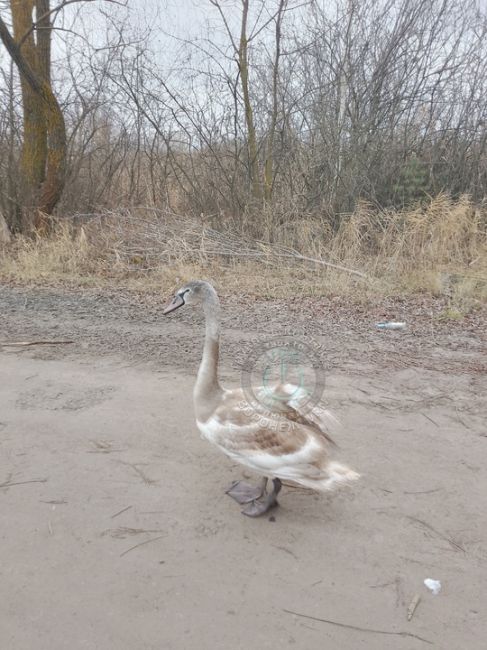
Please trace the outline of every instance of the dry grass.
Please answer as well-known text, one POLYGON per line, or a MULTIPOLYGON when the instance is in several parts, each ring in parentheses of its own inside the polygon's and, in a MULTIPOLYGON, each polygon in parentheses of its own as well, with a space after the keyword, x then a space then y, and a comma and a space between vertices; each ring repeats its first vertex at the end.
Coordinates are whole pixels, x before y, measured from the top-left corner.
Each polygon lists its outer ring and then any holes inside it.
POLYGON ((57 224, 51 237, 37 240, 18 238, 0 252, 0 275, 4 280, 26 283, 49 283, 91 286, 122 285, 128 289, 169 291, 193 276, 210 278, 228 291, 266 297, 285 297, 291 295, 341 295, 357 300, 380 296, 426 292, 450 297, 453 313, 461 313, 487 300, 487 211, 472 204, 466 196, 454 201, 442 194, 426 205, 407 211, 377 211, 363 203, 352 215, 342 215, 340 228, 334 234, 326 220, 302 217, 275 218, 273 226, 271 213, 264 214, 258 229, 265 239, 256 240, 244 234, 250 231, 255 238, 257 227, 240 228, 240 233, 217 230, 205 222, 145 208, 87 217, 82 215, 57 224), (322 265, 325 260, 367 274, 366 278, 322 265), (302 259, 302 255, 313 258, 316 262, 302 259))

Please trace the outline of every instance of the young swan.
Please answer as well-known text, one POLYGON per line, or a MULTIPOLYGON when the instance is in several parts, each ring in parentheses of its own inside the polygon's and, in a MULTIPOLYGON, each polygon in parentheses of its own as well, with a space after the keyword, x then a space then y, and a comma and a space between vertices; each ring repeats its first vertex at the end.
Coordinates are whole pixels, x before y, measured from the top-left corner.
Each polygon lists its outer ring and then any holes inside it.
POLYGON ((281 479, 285 479, 311 489, 325 491, 360 478, 359 474, 330 458, 335 445, 326 432, 323 419, 333 417, 322 411, 322 418, 312 414, 302 415, 293 397, 298 387, 287 384, 274 389, 279 392, 279 413, 270 420, 255 416, 247 403, 243 389, 228 390, 221 387, 218 380, 219 340, 220 334, 219 301, 215 290, 208 282, 192 281, 179 290, 162 312, 168 314, 185 305, 201 305, 206 318, 206 333, 202 359, 198 372, 193 394, 197 425, 202 435, 232 459, 248 467, 263 477, 259 486, 253 486, 241 481, 234 482, 226 492, 239 503, 246 506, 241 513, 253 517, 261 515, 277 505, 277 496, 281 488, 281 479), (270 493, 266 491, 268 478, 272 478, 273 487, 270 493))

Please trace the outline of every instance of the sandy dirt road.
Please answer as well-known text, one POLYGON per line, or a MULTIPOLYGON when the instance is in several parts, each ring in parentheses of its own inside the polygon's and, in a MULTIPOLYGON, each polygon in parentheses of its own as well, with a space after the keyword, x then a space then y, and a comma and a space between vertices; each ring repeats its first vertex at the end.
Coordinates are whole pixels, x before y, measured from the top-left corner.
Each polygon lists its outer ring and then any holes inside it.
MULTIPOLYGON (((342 333, 327 315, 319 338, 329 352, 325 396, 344 424, 338 436, 344 459, 364 475, 357 486, 328 496, 285 487, 273 520, 245 518, 222 490, 243 472, 199 437, 194 424, 190 396, 201 343, 199 323, 188 318, 160 321, 156 307, 141 308, 119 300, 5 288, 0 291, 0 339, 73 338, 73 346, 0 349, 0 649, 5 650, 156 650, 265 648, 407 650, 431 646, 443 650, 486 648, 487 525, 484 505, 487 482, 486 378, 479 364, 485 351, 485 339, 440 331, 433 341, 423 333, 378 338, 376 331, 359 337, 359 324, 342 333), (422 584, 427 577, 442 580, 441 594, 433 597, 422 584), (422 598, 410 623, 405 610, 416 593, 422 598)), ((265 336, 269 309, 256 306, 251 327, 234 320, 228 304, 222 373, 227 383, 238 385, 240 378, 236 359, 247 343, 265 336)), ((273 322, 289 323, 289 314, 274 312, 273 322)))

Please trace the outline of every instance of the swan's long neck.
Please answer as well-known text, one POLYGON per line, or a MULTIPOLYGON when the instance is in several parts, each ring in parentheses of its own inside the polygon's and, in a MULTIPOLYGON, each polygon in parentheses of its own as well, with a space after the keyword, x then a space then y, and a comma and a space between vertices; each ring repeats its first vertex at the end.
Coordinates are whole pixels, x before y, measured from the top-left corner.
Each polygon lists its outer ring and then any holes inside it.
POLYGON ((213 401, 219 397, 221 390, 218 380, 219 345, 220 331, 220 308, 218 298, 214 290, 208 294, 203 303, 206 321, 206 332, 202 359, 198 371, 194 392, 195 403, 198 410, 204 410, 211 405, 213 401))

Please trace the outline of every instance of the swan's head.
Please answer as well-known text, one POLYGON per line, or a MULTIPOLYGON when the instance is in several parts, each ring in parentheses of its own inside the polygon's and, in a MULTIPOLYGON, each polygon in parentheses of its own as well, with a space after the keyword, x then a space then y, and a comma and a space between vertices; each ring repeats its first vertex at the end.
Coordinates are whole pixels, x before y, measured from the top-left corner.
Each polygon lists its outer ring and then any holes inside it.
POLYGON ((168 314, 173 311, 186 305, 197 305, 216 298, 216 293, 212 286, 208 282, 202 281, 191 281, 176 292, 173 298, 168 302, 163 311, 164 315, 168 314))

